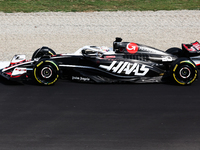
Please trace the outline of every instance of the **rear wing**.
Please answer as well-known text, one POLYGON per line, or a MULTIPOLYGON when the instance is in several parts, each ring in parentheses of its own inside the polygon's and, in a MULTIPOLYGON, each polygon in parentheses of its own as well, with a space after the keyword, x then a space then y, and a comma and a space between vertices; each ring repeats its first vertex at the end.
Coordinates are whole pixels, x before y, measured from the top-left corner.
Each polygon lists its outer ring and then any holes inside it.
POLYGON ((200 55, 200 44, 197 40, 196 42, 189 44, 182 44, 182 47, 183 51, 191 56, 195 56, 200 55))

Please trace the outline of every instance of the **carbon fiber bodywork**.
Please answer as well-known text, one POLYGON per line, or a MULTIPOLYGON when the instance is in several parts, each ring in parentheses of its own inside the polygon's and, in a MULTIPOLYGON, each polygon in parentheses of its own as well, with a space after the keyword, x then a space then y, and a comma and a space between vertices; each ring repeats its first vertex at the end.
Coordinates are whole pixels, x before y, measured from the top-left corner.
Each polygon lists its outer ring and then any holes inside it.
MULTIPOLYGON (((41 78, 50 78, 50 76, 55 73, 53 68, 57 68, 58 76, 63 79, 67 79, 75 81, 86 82, 106 83, 121 82, 149 83, 168 81, 171 77, 172 67, 175 61, 180 58, 184 57, 193 63, 195 67, 198 66, 199 59, 198 56, 199 55, 198 50, 192 53, 193 60, 190 56, 191 52, 186 49, 182 49, 169 50, 165 52, 151 47, 135 43, 129 42, 122 42, 122 38, 117 38, 113 43, 113 49, 103 47, 89 46, 85 46, 76 51, 74 54, 55 54, 53 50, 52 50, 47 47, 43 47, 37 50, 30 61, 25 60, 23 56, 14 59, 9 66, 1 70, 0 71, 0 75, 10 80, 24 80, 35 78, 40 82, 37 78, 37 74, 41 74, 41 78), (48 64, 40 70, 39 66, 44 64, 48 64), (36 71, 36 69, 41 71, 36 71)), ((52 84, 58 80, 56 79, 46 84, 52 84)), ((187 70, 184 68, 186 73, 187 70)))

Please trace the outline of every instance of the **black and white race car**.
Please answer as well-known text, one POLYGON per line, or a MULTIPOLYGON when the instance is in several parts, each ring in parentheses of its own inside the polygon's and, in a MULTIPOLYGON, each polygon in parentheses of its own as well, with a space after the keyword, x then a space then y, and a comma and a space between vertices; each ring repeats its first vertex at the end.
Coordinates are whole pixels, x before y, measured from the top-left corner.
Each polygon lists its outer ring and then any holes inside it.
POLYGON ((10 65, 0 70, 0 75, 9 80, 18 81, 33 79, 38 83, 44 85, 52 85, 60 78, 83 82, 106 83, 123 82, 146 83, 152 83, 172 81, 181 85, 188 85, 193 83, 198 78, 198 66, 200 66, 200 42, 195 42, 191 44, 182 44, 182 49, 178 48, 171 48, 164 52, 155 48, 131 42, 122 42, 122 38, 117 38, 113 43, 113 48, 92 46, 84 46, 72 54, 57 54, 51 49, 47 47, 43 47, 36 50, 33 54, 31 60, 26 60, 24 55, 15 55, 10 63, 10 65))

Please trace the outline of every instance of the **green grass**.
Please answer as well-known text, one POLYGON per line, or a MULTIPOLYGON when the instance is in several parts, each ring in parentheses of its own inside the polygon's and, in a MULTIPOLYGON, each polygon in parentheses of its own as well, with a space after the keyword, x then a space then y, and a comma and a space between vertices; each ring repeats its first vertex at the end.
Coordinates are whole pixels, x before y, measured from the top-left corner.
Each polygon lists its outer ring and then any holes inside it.
POLYGON ((181 10, 185 9, 190 10, 199 10, 200 8, 200 0, 0 0, 0 11, 2 12, 6 12, 10 13, 15 12, 38 12, 43 11, 41 12, 52 11, 56 12, 60 11, 69 12, 95 11, 115 11, 119 10, 123 11, 132 10, 141 10, 139 11, 151 10, 155 11, 160 10, 181 10))

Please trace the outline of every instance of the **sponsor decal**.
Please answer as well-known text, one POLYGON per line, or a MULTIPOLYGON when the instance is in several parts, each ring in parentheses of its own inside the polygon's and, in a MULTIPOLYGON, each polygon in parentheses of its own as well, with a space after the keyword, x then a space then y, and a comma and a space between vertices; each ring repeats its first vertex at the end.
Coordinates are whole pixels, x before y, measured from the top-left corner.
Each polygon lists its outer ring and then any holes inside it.
POLYGON ((163 63, 164 62, 172 61, 172 57, 168 56, 163 56, 162 59, 163 63))
POLYGON ((154 50, 154 49, 146 47, 140 47, 140 50, 143 51, 150 53, 156 53, 158 52, 154 50))
POLYGON ((129 53, 133 54, 137 52, 138 50, 139 49, 137 44, 135 43, 129 43, 126 48, 129 53))
POLYGON ((139 49, 141 51, 147 52, 148 53, 161 54, 161 55, 165 54, 163 51, 156 49, 148 47, 142 46, 140 46, 139 49))
POLYGON ((194 44, 193 42, 193 46, 198 50, 200 50, 200 43, 199 42, 195 42, 194 44))
POLYGON ((15 68, 11 75, 12 76, 17 76, 25 74, 27 72, 26 68, 15 68))
POLYGON ((108 71, 112 71, 114 73, 120 74, 125 73, 123 74, 130 75, 132 72, 134 75, 141 76, 145 76, 149 70, 149 68, 147 68, 147 66, 143 64, 141 65, 140 65, 137 63, 133 63, 121 61, 117 63, 117 61, 113 61, 109 66, 104 65, 100 65, 99 67, 107 70, 108 71))
POLYGON ((90 78, 82 77, 72 76, 72 80, 87 81, 90 81, 90 78))

